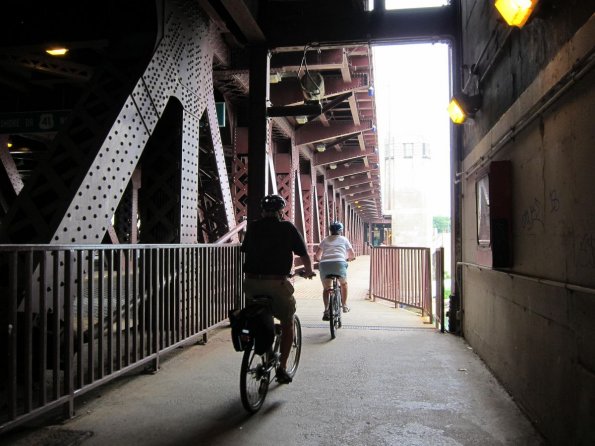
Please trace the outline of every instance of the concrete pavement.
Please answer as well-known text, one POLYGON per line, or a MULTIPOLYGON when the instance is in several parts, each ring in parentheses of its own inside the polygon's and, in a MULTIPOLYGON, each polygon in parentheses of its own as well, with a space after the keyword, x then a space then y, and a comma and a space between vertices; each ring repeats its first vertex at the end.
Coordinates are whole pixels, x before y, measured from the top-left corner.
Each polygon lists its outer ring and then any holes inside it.
POLYGON ((349 265, 351 312, 344 316, 344 326, 331 342, 327 323, 321 321, 322 309, 320 280, 296 279, 296 296, 303 329, 302 359, 293 383, 282 386, 273 383, 261 412, 251 416, 242 409, 239 393, 239 373, 241 354, 233 350, 227 328, 211 333, 207 345, 194 345, 178 350, 162 361, 160 371, 154 375, 136 374, 123 378, 77 399, 76 417, 61 424, 12 433, 0 439, 1 443, 14 445, 81 444, 85 446, 112 445, 451 445, 539 445, 543 442, 527 419, 463 339, 437 331, 412 312, 367 299, 369 257, 364 256, 349 265), (48 442, 49 438, 64 439, 57 443, 48 442))

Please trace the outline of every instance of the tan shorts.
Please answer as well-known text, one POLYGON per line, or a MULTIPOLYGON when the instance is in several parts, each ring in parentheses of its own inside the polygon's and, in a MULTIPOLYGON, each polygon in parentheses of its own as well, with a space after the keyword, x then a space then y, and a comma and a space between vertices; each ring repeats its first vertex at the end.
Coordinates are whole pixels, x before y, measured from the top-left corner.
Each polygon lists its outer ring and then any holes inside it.
POLYGON ((246 298, 246 305, 249 305, 253 296, 264 295, 273 297, 272 304, 273 315, 282 322, 286 322, 291 320, 296 311, 296 302, 293 296, 294 291, 294 287, 288 279, 262 279, 244 278, 244 291, 246 298))

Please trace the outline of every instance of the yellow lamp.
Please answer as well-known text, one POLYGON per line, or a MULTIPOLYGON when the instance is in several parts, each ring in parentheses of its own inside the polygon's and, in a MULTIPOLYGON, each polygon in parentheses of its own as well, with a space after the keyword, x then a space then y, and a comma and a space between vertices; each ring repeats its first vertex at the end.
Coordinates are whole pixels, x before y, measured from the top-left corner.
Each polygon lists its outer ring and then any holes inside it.
POLYGON ((495 6, 509 26, 515 26, 521 28, 523 27, 529 18, 539 0, 495 0, 495 6))
POLYGON ((450 117, 454 124, 461 124, 465 122, 467 116, 458 102, 455 98, 452 98, 448 106, 447 110, 450 117))
POLYGON ((452 121, 456 124, 461 124, 465 122, 468 117, 473 117, 480 107, 481 103, 481 94, 469 95, 462 93, 453 96, 447 108, 448 113, 452 121))
POLYGON ((66 48, 60 47, 62 48, 51 48, 46 50, 46 54, 47 53, 53 56, 63 56, 67 54, 69 50, 66 48))

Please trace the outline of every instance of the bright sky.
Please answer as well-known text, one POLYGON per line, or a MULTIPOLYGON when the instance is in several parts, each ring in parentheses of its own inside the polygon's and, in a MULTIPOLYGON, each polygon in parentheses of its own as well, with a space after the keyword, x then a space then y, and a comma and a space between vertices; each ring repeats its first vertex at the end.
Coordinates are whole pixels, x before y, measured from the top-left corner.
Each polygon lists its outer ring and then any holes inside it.
MULTIPOLYGON (((398 138, 420 138, 430 144, 434 182, 431 186, 432 206, 433 215, 450 216, 449 158, 450 142, 449 132, 450 128, 448 115, 446 109, 449 99, 449 76, 448 71, 449 49, 447 44, 439 44, 418 44, 379 46, 374 47, 374 81, 380 156, 383 160, 384 142, 388 134, 398 138)), ((412 0, 394 0, 399 3, 419 3, 412 0)))

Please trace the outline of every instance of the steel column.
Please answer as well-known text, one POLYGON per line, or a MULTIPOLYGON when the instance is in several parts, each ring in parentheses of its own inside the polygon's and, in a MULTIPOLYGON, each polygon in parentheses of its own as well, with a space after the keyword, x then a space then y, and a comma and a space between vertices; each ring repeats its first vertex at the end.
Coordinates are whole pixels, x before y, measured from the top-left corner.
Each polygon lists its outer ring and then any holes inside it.
POLYGON ((265 46, 255 46, 250 49, 250 75, 249 79, 250 91, 249 101, 250 113, 250 125, 248 138, 249 142, 248 163, 248 189, 250 193, 248 197, 248 220, 252 221, 260 218, 260 201, 265 194, 266 188, 266 170, 267 165, 266 152, 268 137, 268 121, 266 113, 267 102, 269 95, 269 68, 270 62, 268 50, 265 46))

